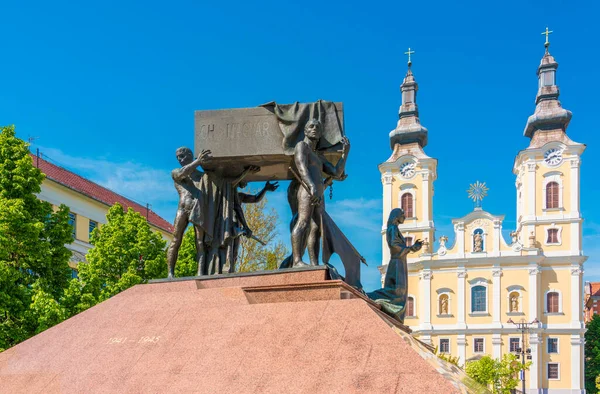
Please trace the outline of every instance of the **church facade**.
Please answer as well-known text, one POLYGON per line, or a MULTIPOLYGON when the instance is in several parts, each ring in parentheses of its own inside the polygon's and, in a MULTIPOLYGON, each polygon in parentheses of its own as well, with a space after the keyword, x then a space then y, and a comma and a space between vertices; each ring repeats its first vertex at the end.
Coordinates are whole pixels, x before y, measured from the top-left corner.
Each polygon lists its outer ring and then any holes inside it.
POLYGON ((404 208, 406 220, 400 229, 408 244, 419 238, 427 241, 419 252, 411 253, 408 259, 408 299, 405 321, 417 338, 438 347, 438 351, 457 356, 462 364, 486 354, 499 359, 504 354, 525 352, 532 364, 525 376, 527 393, 584 393, 584 373, 583 264, 587 258, 582 251, 582 218, 580 210, 580 158, 586 146, 572 141, 566 132, 572 113, 561 106, 556 78, 557 63, 548 51, 548 44, 538 69, 539 85, 534 113, 527 121, 523 135, 530 140, 517 155, 514 164, 517 227, 506 240, 502 234, 503 218, 485 211, 479 207, 462 217, 452 220, 454 231, 453 243, 449 244, 447 234, 439 236, 439 247, 434 251, 433 188, 437 175, 437 160, 426 155, 427 129, 420 124, 416 96, 418 86, 410 67, 401 86, 402 100, 397 127, 390 133, 392 156, 379 166, 383 186, 382 279, 390 257, 385 238, 385 224, 391 209, 404 208), (529 323, 524 334, 514 323, 529 323))

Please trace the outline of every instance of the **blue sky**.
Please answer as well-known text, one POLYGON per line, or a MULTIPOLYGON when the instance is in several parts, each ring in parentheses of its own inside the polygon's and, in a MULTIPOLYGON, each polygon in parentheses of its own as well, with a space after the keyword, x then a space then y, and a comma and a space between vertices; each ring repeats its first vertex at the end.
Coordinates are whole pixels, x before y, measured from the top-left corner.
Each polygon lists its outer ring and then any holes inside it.
MULTIPOLYGON (((552 30, 550 51, 559 63, 558 78, 563 106, 574 113, 568 133, 573 140, 589 145, 582 158, 582 210, 584 218, 584 251, 589 257, 584 278, 600 281, 600 210, 594 208, 594 196, 600 192, 594 169, 600 167, 596 113, 599 54, 596 29, 600 3, 596 1, 573 2, 551 0, 488 2, 477 1, 301 2, 266 1, 256 2, 129 1, 83 2, 1 2, 3 59, 0 63, 0 124, 15 124, 20 138, 37 137, 33 145, 57 162, 142 203, 148 203, 168 220, 172 220, 177 197, 168 173, 178 165, 173 154, 178 145, 193 145, 193 110, 249 107, 273 100, 283 103, 321 99, 344 102, 346 131, 352 143, 345 182, 334 184, 334 199, 328 204, 333 216, 371 265, 362 272, 366 288, 377 287, 381 250, 380 234, 382 189, 377 165, 390 157, 388 134, 395 126, 400 99, 399 86, 406 71, 406 49, 414 48, 413 69, 420 88, 418 99, 422 124, 430 130, 426 152, 439 160, 438 179, 435 183, 434 214, 438 235, 452 235, 451 218, 463 216, 473 208, 465 191, 474 180, 486 181, 490 191, 482 206, 493 214, 505 214, 504 230, 514 229, 516 205, 512 167, 515 155, 529 143, 522 133, 528 116, 533 113, 537 82, 535 71, 544 52, 542 31, 548 26, 552 30)), ((270 204, 280 212, 282 237, 288 239, 284 188, 270 198, 270 204)))

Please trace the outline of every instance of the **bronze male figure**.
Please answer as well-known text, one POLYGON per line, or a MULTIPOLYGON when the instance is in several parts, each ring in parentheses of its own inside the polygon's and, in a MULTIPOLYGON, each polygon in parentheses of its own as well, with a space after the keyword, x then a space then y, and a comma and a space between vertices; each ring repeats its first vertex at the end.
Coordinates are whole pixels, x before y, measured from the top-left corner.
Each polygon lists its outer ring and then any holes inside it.
MULTIPOLYGON (((173 278, 175 273, 175 267, 184 233, 190 221, 190 215, 201 193, 199 186, 204 173, 197 169, 209 160, 211 156, 211 150, 204 150, 194 161, 192 151, 186 147, 181 147, 176 150, 176 157, 182 167, 172 171, 172 176, 175 187, 179 195, 179 203, 174 224, 173 239, 167 250, 168 278, 173 278)), ((198 276, 203 274, 206 256, 205 249, 205 231, 199 225, 194 225, 195 237, 198 265, 198 276)))
POLYGON ((302 257, 307 247, 310 265, 317 266, 318 262, 322 221, 321 215, 324 208, 322 198, 325 187, 322 176, 322 172, 336 179, 344 179, 343 175, 345 169, 346 159, 350 149, 350 143, 346 137, 342 137, 342 156, 335 166, 317 151, 317 146, 322 134, 322 126, 320 121, 312 118, 305 126, 304 133, 306 138, 296 144, 294 152, 294 161, 300 179, 292 182, 290 186, 290 191, 295 191, 296 195, 291 198, 297 206, 297 220, 293 227, 291 238, 294 267, 308 265, 302 261, 302 257))

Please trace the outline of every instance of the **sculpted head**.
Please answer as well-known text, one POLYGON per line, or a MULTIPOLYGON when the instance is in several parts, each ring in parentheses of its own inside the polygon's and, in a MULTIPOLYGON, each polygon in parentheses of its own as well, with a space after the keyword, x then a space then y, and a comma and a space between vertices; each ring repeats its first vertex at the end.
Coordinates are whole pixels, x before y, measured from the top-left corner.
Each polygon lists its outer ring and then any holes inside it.
POLYGON ((193 161, 193 155, 192 150, 186 147, 181 147, 176 150, 176 155, 177 159, 182 166, 189 164, 193 161))
POLYGON ((305 126, 304 132, 307 137, 312 140, 318 140, 321 138, 322 132, 322 126, 321 122, 317 119, 310 119, 305 126))
POLYGON ((402 224, 404 222, 405 218, 405 214, 402 208, 396 208, 391 211, 388 219, 387 224, 388 227, 394 225, 402 224))

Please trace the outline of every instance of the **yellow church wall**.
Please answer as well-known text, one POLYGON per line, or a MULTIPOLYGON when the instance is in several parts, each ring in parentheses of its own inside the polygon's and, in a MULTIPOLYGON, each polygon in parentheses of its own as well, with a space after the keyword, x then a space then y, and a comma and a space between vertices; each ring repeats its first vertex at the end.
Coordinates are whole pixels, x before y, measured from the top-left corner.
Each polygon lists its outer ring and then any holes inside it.
POLYGON ((571 321, 570 310, 571 301, 570 296, 570 270, 566 269, 556 269, 549 267, 544 267, 541 272, 541 277, 540 290, 539 288, 541 310, 542 316, 537 318, 543 323, 548 324, 554 324, 567 323, 571 321), (545 306, 546 294, 550 290, 558 290, 560 294, 559 314, 547 314, 545 306))
POLYGON ((431 320, 432 324, 455 324, 457 321, 458 303, 457 290, 457 278, 455 272, 444 272, 436 271, 431 280, 431 291, 430 295, 431 303, 431 320), (449 314, 453 317, 441 317, 439 307, 438 297, 439 295, 438 290, 449 289, 449 314))
POLYGON ((520 301, 520 309, 523 313, 528 314, 529 308, 529 296, 526 289, 529 287, 529 275, 527 269, 509 270, 504 268, 501 280, 501 320, 505 321, 509 319, 507 314, 510 310, 509 305, 509 292, 506 288, 513 286, 521 286, 522 288, 517 290, 521 293, 519 303, 520 301))
POLYGON ((550 334, 543 334, 543 340, 541 348, 542 352, 542 387, 555 388, 571 388, 571 354, 570 335, 550 334), (547 377, 547 366, 548 362, 559 363, 559 380, 549 380, 547 377), (549 338, 558 338, 558 353, 554 353, 550 354, 547 352, 548 348, 547 343, 549 338))

